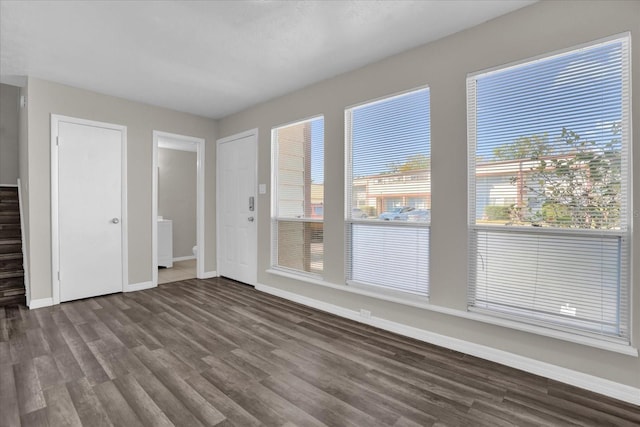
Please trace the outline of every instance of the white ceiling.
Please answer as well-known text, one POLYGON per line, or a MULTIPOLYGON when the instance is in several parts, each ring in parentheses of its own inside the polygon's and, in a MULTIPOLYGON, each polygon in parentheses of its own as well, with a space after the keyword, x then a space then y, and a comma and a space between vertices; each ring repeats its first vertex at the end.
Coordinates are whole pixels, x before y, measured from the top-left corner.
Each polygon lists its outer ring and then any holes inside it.
POLYGON ((220 118, 258 103, 473 26, 532 3, 528 0, 454 1, 267 1, 16 1, 0 0, 0 83, 19 84, 27 75, 141 102, 214 118, 220 118))

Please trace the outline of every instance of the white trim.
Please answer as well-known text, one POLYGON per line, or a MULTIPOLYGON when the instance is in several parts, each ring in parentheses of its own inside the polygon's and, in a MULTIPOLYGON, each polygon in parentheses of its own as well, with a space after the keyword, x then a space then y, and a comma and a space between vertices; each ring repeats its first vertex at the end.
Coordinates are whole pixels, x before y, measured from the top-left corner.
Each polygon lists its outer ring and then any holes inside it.
MULTIPOLYGON (((5 187, 14 188, 19 187, 19 184, 2 184, 0 182, 0 187, 5 187)), ((18 183, 19 183, 20 179, 19 178, 17 179, 18 183)))
POLYGON ((30 285, 29 264, 27 252, 27 246, 25 236, 26 231, 25 226, 25 220, 24 216, 22 191, 21 186, 21 181, 18 177, 17 183, 19 206, 20 221, 22 250, 23 260, 24 282, 25 288, 26 306, 30 306, 31 297, 30 290, 30 285))
POLYGON ((128 280, 128 240, 127 171, 127 126, 77 118, 61 115, 51 114, 50 142, 51 162, 51 257, 51 280, 53 304, 60 304, 60 282, 58 278, 59 258, 59 208, 58 204, 59 182, 57 138, 59 134, 59 122, 65 122, 94 127, 98 127, 120 131, 121 135, 121 214, 120 219, 121 227, 122 257, 121 261, 122 267, 122 288, 123 292, 128 280))
POLYGON ((460 352, 548 378, 634 404, 640 405, 640 388, 630 386, 588 374, 533 359, 516 354, 482 345, 412 327, 388 320, 373 316, 368 318, 362 316, 359 312, 335 305, 262 284, 257 284, 257 290, 352 320, 405 336, 460 352))
POLYGON ((460 310, 431 304, 410 294, 405 297, 385 294, 375 290, 370 290, 360 286, 338 285, 310 277, 291 273, 278 269, 271 268, 265 271, 268 273, 345 292, 361 295, 385 301, 391 302, 448 315, 512 329, 565 341, 639 358, 638 349, 629 345, 605 340, 599 338, 576 334, 564 331, 480 313, 460 310))
MULTIPOLYGON (((478 251, 478 232, 492 232, 511 233, 519 235, 548 235, 574 237, 592 237, 602 239, 619 239, 620 243, 618 282, 618 326, 627 340, 632 340, 634 335, 633 311, 634 274, 632 234, 633 217, 633 139, 631 139, 632 118, 631 101, 631 34, 629 31, 551 52, 482 70, 468 73, 466 79, 467 101, 467 196, 468 200, 467 221, 467 267, 467 295, 469 310, 477 310, 492 314, 481 315, 483 318, 502 317, 502 319, 487 322, 501 325, 520 324, 521 322, 508 320, 509 314, 492 311, 475 305, 477 267, 476 258, 478 251), (477 87, 479 79, 514 69, 546 62, 555 58, 586 51, 592 51, 597 48, 620 42, 622 51, 621 62, 622 89, 621 96, 621 155, 628 160, 622 164, 621 176, 623 201, 626 198, 626 215, 621 215, 621 230, 596 230, 522 226, 503 226, 478 223, 477 216, 477 165, 476 152, 478 148, 477 121, 477 112, 478 106, 477 87)), ((541 335, 554 336, 560 334, 560 339, 581 343, 585 340, 603 344, 583 343, 596 347, 638 357, 638 350, 629 344, 614 342, 610 344, 605 341, 616 341, 614 336, 598 338, 596 334, 578 330, 571 332, 571 321, 567 319, 565 330, 560 322, 547 327, 535 325, 544 323, 532 316, 527 320, 523 320, 523 325, 514 329, 536 328, 552 331, 541 335)))
POLYGON ((178 141, 168 138, 160 137, 158 143, 158 147, 161 148, 176 150, 181 151, 197 152, 197 143, 189 141, 179 140, 178 141))
POLYGON ((28 305, 29 309, 37 309, 39 308, 52 306, 54 305, 53 298, 49 298, 35 299, 31 299, 29 304, 28 305))
POLYGON ((466 77, 476 79, 502 71, 504 71, 522 66, 556 58, 572 52, 578 52, 583 51, 613 43, 621 40, 626 37, 630 42, 631 38, 631 32, 625 32, 598 39, 550 52, 519 60, 477 71, 468 73, 466 77))
POLYGON ((130 292, 143 290, 157 287, 157 284, 154 285, 152 281, 146 281, 148 282, 144 282, 132 284, 127 284, 123 290, 123 292, 130 292))
MULTIPOLYGON (((205 155, 206 139, 182 135, 153 130, 152 165, 152 213, 151 217, 152 231, 152 282, 156 287, 158 283, 157 225, 158 209, 158 148, 162 146, 166 148, 184 151, 196 152, 197 171, 196 188, 197 199, 196 206, 196 243, 197 249, 196 258, 196 278, 205 278, 204 263, 205 258, 204 237, 205 222, 204 218, 205 196, 205 155)), ((195 257, 181 257, 185 259, 192 259, 195 257)), ((183 259, 174 258, 174 261, 183 259)))
MULTIPOLYGON (((256 265, 253 266, 255 279, 254 283, 247 283, 252 286, 257 286, 258 269, 257 265, 258 255, 257 251, 258 243, 259 206, 260 204, 258 198, 259 194, 258 189, 259 132, 258 127, 216 140, 216 265, 218 269, 220 265, 221 246, 220 235, 220 223, 219 218, 221 218, 220 211, 221 204, 220 201, 220 184, 221 180, 218 174, 221 169, 219 164, 220 160, 219 152, 219 148, 221 144, 244 138, 253 136, 253 141, 255 153, 255 180, 254 184, 255 190, 254 214, 256 229, 254 236, 253 236, 255 256, 256 265)), ((209 277, 217 277, 220 275, 214 271, 215 275, 209 277)))
POLYGON ((192 255, 191 256, 175 257, 173 258, 173 262, 185 261, 190 260, 197 259, 197 257, 192 255))
POLYGON ((214 278, 219 276, 216 270, 213 271, 209 271, 204 273, 202 277, 199 278, 201 279, 205 279, 214 278))
POLYGON ((399 98, 405 95, 412 93, 426 90, 430 91, 430 86, 427 84, 405 90, 399 91, 389 95, 386 95, 354 104, 345 107, 345 112, 349 111, 350 114, 353 111, 363 107, 367 107, 382 103, 388 101, 399 98))

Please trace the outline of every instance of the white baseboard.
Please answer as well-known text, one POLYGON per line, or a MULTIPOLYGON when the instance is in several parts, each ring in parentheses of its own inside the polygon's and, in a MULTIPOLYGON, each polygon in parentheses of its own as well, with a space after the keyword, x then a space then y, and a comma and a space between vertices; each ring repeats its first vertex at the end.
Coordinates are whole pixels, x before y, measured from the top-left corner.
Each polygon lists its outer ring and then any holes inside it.
POLYGON ((373 316, 369 318, 362 317, 359 312, 303 296, 266 285, 258 284, 255 289, 263 292, 284 298, 310 307, 405 336, 467 354, 548 378, 634 404, 640 406, 640 388, 634 387, 533 359, 490 347, 431 332, 373 316))
POLYGON ((218 275, 217 271, 207 271, 209 272, 204 272, 203 275, 198 279, 205 279, 218 277, 218 275))
POLYGON ((196 257, 192 255, 190 256, 177 257, 173 258, 173 262, 176 262, 190 260, 196 259, 196 257))
POLYGON ((34 309, 51 306, 54 305, 53 302, 53 298, 44 298, 40 299, 32 299, 30 300, 28 305, 30 309, 34 309))
POLYGON ((123 292, 130 292, 148 289, 156 287, 158 285, 154 285, 152 281, 147 281, 149 282, 144 282, 132 284, 127 284, 123 290, 123 292))

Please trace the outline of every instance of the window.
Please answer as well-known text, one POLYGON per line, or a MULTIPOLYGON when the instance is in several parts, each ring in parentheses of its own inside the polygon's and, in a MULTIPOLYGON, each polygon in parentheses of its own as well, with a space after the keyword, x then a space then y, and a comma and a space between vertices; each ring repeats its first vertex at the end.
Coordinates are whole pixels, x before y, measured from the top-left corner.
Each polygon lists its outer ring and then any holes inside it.
POLYGON ((473 309, 612 340, 629 341, 629 260, 630 228, 629 196, 630 192, 629 37, 620 37, 583 48, 468 77, 470 252, 469 307, 473 309))
POLYGON ((324 191, 324 123, 323 116, 276 128, 272 130, 273 169, 272 196, 272 233, 273 239, 272 266, 301 272, 320 275, 323 271, 323 213, 324 191))
POLYGON ((346 110, 346 160, 347 283, 366 285, 428 297, 430 204, 431 196, 429 90, 424 88, 351 108, 346 110))

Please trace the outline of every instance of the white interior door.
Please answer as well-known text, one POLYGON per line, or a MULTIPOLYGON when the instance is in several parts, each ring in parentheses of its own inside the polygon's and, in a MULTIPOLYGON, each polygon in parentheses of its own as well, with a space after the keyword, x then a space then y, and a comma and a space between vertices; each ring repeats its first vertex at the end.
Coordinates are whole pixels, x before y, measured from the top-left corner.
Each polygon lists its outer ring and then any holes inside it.
POLYGON ((123 291, 123 245, 122 166, 123 134, 120 130, 63 121, 58 121, 57 172, 58 263, 60 302, 123 291))
POLYGON ((218 188, 218 271, 219 275, 252 285, 256 285, 257 279, 257 210, 256 187, 256 132, 251 132, 219 140, 217 154, 218 166, 217 170, 218 188))

